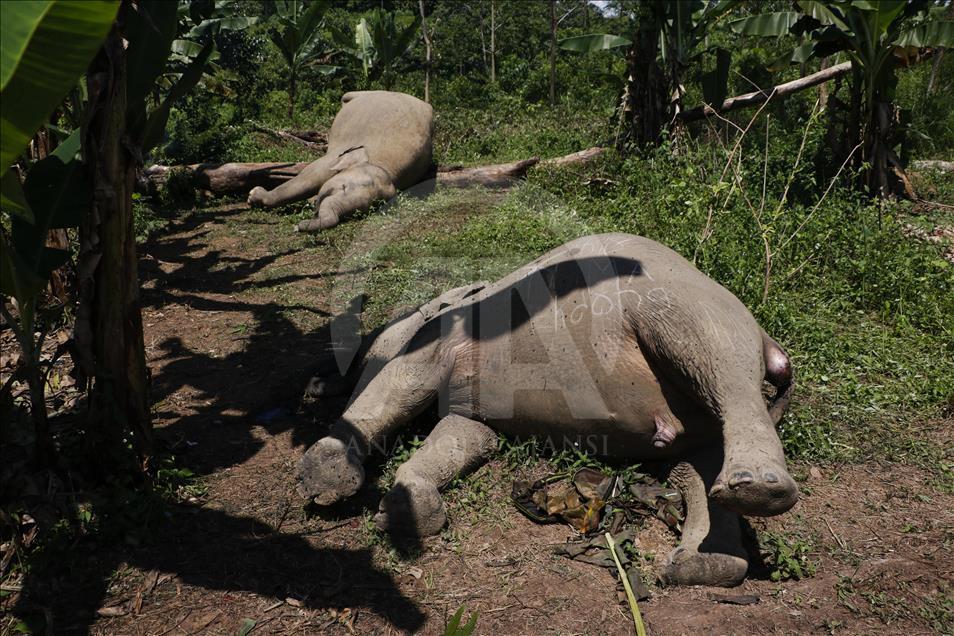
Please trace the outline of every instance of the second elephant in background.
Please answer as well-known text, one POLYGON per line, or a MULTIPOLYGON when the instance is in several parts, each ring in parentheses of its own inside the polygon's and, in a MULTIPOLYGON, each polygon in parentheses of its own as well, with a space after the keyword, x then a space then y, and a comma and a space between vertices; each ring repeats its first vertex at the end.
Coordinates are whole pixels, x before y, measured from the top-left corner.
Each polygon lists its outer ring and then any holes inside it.
POLYGON ((299 222, 297 231, 312 232, 336 226, 345 216, 355 211, 367 209, 373 202, 393 197, 397 191, 410 187, 421 181, 432 167, 432 145, 433 111, 430 105, 412 96, 401 93, 384 91, 347 92, 342 98, 342 106, 330 128, 327 154, 313 162, 298 175, 270 191, 257 187, 249 192, 248 203, 256 207, 273 207, 315 197, 315 218, 299 222))

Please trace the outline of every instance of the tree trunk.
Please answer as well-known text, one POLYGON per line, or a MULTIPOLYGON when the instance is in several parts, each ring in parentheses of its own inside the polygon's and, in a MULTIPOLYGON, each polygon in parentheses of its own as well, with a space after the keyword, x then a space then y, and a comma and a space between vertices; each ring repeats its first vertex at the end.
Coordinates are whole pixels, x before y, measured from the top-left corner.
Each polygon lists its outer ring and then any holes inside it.
POLYGON ((289 85, 287 115, 290 121, 294 122, 294 110, 297 87, 297 78, 295 73, 293 70, 290 74, 289 85))
POLYGON ((122 31, 126 7, 124 3, 111 33, 90 68, 88 78, 91 117, 84 140, 84 155, 93 172, 95 194, 91 211, 81 227, 81 305, 77 317, 77 344, 88 344, 91 359, 85 361, 93 380, 90 404, 90 419, 100 434, 99 445, 106 453, 101 457, 112 461, 114 452, 123 453, 130 439, 143 464, 152 452, 152 435, 141 315, 132 201, 136 174, 135 158, 130 154, 126 132, 126 67, 122 31), (90 342, 83 343, 84 329, 90 342))
POLYGON ((945 50, 941 48, 934 57, 932 64, 932 68, 927 86, 927 95, 933 95, 937 90, 937 78, 943 58, 945 50))
POLYGON ((555 9, 555 0, 550 0, 549 8, 550 10, 550 27, 549 68, 549 102, 552 107, 556 104, 556 44, 557 23, 555 9))
MULTIPOLYGON (((823 82, 818 85, 818 92, 819 106, 823 111, 827 106, 828 98, 829 94, 827 82, 823 82)), ((824 71, 830 68, 830 57, 824 57, 820 59, 820 71, 824 71)))
POLYGON ((424 101, 430 104, 430 84, 432 60, 431 40, 427 30, 427 25, 425 13, 424 0, 419 0, 419 8, 421 19, 421 28, 422 36, 425 47, 425 69, 424 92, 424 101))
POLYGON ((490 7, 491 5, 490 47, 490 77, 491 83, 496 83, 496 40, 495 33, 497 28, 496 21, 496 5, 495 0, 491 0, 490 7))
POLYGON ((659 39, 656 30, 642 29, 637 32, 635 40, 627 55, 627 60, 629 68, 626 93, 628 103, 623 105, 624 115, 630 124, 630 136, 639 146, 659 144, 662 133, 669 121, 667 105, 671 94, 663 72, 657 62, 658 45, 659 39))

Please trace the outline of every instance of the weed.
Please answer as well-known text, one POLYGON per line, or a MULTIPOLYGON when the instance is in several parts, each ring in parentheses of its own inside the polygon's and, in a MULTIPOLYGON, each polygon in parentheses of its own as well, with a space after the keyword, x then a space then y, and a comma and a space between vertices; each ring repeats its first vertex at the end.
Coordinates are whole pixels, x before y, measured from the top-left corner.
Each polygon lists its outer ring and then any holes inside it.
POLYGON ((809 559, 813 549, 812 543, 802 537, 794 537, 774 532, 762 532, 759 537, 761 547, 766 562, 771 568, 770 579, 777 582, 791 579, 799 580, 813 576, 816 571, 816 565, 809 559))

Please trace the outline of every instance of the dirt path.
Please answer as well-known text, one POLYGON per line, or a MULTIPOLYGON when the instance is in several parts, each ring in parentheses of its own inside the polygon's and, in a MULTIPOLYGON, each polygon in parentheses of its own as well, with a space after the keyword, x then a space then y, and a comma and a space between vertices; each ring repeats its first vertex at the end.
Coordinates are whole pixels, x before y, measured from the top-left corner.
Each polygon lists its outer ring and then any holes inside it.
MULTIPOLYGON (((329 296, 348 229, 318 239, 289 233, 295 219, 274 219, 236 205, 186 215, 147 247, 142 265, 147 352, 155 390, 158 429, 179 456, 205 476, 208 492, 196 504, 179 506, 143 545, 119 545, 90 556, 90 570, 77 576, 77 628, 91 620, 94 634, 356 633, 361 634, 442 633, 448 618, 461 606, 480 613, 477 634, 628 634, 633 629, 609 571, 551 555, 549 547, 572 536, 566 527, 533 525, 510 506, 499 460, 483 468, 449 499, 451 526, 440 536, 424 541, 419 557, 404 561, 368 528, 367 517, 378 504, 369 493, 327 518, 307 517, 293 488, 295 462, 342 405, 332 402, 313 419, 296 414, 299 396, 315 360, 328 347, 329 296)), ((888 464, 817 468, 795 466, 804 497, 797 507, 783 518, 752 522, 759 532, 776 532, 805 546, 818 572, 800 581, 749 580, 738 590, 695 588, 658 589, 642 607, 651 634, 779 634, 802 633, 868 634, 885 630, 914 636, 951 628, 954 524, 954 497, 936 491, 929 478, 913 468, 888 464), (712 601, 712 594, 757 596, 757 605, 732 605, 712 601)), ((641 550, 662 557, 673 541, 659 526, 641 536, 641 550)))

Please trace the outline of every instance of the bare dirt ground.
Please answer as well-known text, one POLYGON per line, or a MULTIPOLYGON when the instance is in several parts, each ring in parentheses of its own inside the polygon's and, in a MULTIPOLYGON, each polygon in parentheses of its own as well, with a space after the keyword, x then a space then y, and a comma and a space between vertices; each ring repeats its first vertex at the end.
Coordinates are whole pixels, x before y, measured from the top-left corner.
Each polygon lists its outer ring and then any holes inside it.
MULTIPOLYGON (((339 401, 320 405, 316 418, 300 413, 299 396, 317 358, 328 346, 328 317, 340 309, 327 305, 347 230, 325 239, 290 234, 291 223, 233 204, 186 214, 143 249, 144 317, 148 361, 152 374, 159 435, 204 478, 208 493, 194 503, 176 506, 143 544, 106 546, 90 556, 88 570, 77 572, 58 626, 101 634, 360 634, 439 633, 460 606, 479 613, 476 634, 632 634, 628 608, 620 602, 611 571, 551 555, 551 547, 573 537, 568 526, 536 526, 513 509, 500 461, 487 465, 450 496, 450 527, 440 536, 424 540, 416 556, 403 558, 368 527, 368 512, 377 509, 375 494, 363 493, 354 502, 323 516, 307 514, 294 490, 295 462, 344 405, 339 401)), ((951 629, 954 570, 954 496, 937 491, 931 475, 885 458, 885 462, 822 467, 794 464, 803 497, 793 511, 779 518, 751 521, 757 532, 780 532, 807 547, 817 573, 803 580, 778 582, 756 577, 734 590, 710 588, 653 588, 653 598, 640 604, 650 634, 861 634, 882 633, 927 634, 951 629), (715 601, 713 595, 755 595, 757 604, 738 605, 715 601)), ((675 540, 657 523, 640 534, 640 550, 661 560, 675 540)), ((942 422, 938 443, 950 445, 951 422, 942 422)))

